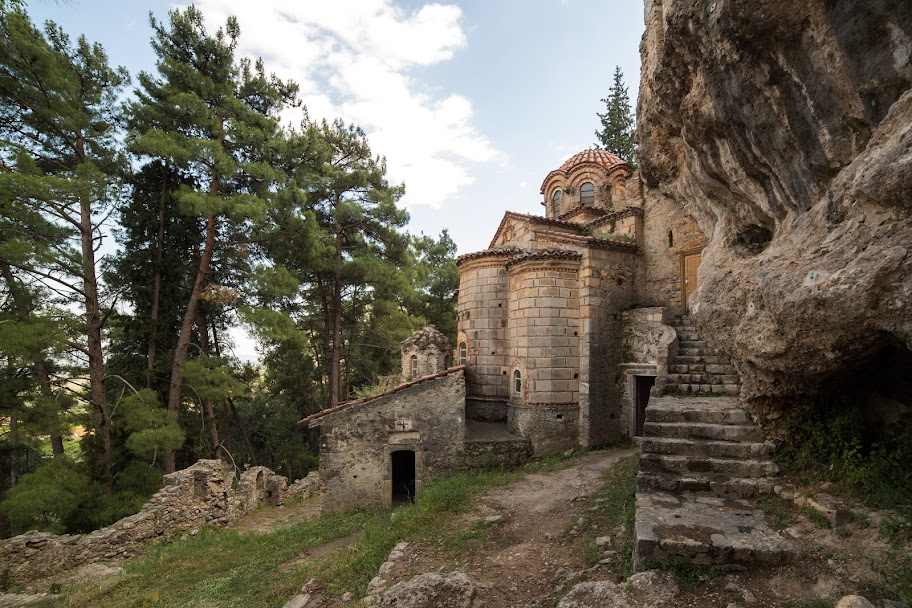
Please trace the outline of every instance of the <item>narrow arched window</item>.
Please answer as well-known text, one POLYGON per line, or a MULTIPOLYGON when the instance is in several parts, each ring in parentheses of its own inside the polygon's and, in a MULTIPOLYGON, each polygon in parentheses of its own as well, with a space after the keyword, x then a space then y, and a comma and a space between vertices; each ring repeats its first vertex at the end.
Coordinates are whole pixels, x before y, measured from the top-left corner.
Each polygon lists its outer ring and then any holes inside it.
POLYGON ((591 182, 584 182, 580 187, 580 205, 589 205, 594 204, 595 192, 594 184, 591 182))
POLYGON ((412 355, 410 361, 410 368, 411 378, 418 378, 418 359, 416 355, 412 355))
POLYGON ((562 193, 560 189, 559 189, 554 192, 552 199, 552 215, 555 219, 559 216, 560 210, 560 204, 562 193))
POLYGON ((466 342, 461 342, 459 345, 459 364, 464 366, 467 362, 467 346, 466 342))
POLYGON ((515 395, 521 395, 522 391, 522 375, 520 370, 515 370, 513 376, 513 391, 515 395))
POLYGON ((669 229, 668 236, 668 247, 671 248, 674 246, 673 232, 669 229))

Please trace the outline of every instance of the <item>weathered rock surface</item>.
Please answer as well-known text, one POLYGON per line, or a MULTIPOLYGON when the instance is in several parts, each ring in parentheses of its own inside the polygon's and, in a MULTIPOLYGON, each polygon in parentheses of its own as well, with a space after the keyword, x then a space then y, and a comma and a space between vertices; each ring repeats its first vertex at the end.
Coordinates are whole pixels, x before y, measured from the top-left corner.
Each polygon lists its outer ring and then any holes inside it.
POLYGON ((483 605, 478 599, 476 585, 473 580, 464 573, 456 571, 444 574, 429 573, 416 576, 409 580, 396 584, 382 595, 376 606, 382 607, 413 608, 478 608, 483 605))
POLYGON ((645 0, 647 29, 641 48, 643 63, 638 113, 640 162, 646 209, 672 201, 692 215, 710 241, 700 268, 700 285, 692 301, 692 315, 708 343, 730 355, 743 378, 743 398, 790 396, 815 392, 835 376, 856 367, 884 348, 912 349, 912 93, 912 4, 906 0, 813 0, 797 3, 786 0, 645 0))
POLYGON ((636 574, 628 578, 625 584, 616 584, 609 581, 586 582, 578 584, 560 601, 557 608, 646 608, 675 605, 675 601, 678 591, 677 586, 668 573, 660 573, 653 570, 636 574))

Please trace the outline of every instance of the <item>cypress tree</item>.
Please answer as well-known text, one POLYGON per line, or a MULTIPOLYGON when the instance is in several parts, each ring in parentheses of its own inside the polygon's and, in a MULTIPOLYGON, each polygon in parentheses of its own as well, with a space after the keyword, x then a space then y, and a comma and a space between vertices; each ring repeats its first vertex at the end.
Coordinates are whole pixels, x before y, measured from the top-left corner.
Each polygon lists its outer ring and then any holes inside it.
POLYGON ((630 165, 635 165, 636 145, 635 119, 632 112, 627 90, 623 82, 623 74, 619 66, 615 68, 613 84, 609 90, 609 97, 600 100, 605 104, 605 113, 596 113, 603 127, 595 132, 598 141, 598 146, 607 151, 614 153, 630 165))

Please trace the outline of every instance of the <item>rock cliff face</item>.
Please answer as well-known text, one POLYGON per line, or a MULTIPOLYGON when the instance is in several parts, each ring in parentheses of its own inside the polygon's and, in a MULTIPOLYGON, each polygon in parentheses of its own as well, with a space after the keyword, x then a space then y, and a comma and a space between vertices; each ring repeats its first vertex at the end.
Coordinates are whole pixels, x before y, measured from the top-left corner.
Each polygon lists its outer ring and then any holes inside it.
POLYGON ((854 373, 887 349, 907 357, 912 345, 912 89, 912 1, 903 0, 646 0, 646 31, 641 48, 643 63, 639 103, 639 157, 646 207, 673 199, 693 216, 709 240, 700 269, 700 286, 693 299, 692 314, 706 340, 732 356, 744 379, 744 398, 795 396, 830 388, 835 379, 854 373))

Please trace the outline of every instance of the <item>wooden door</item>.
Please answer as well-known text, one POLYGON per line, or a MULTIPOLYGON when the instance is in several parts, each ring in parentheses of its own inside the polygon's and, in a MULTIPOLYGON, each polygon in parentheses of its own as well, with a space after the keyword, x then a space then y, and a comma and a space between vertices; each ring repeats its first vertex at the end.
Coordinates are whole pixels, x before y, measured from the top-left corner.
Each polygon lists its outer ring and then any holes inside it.
POLYGON ((687 311, 691 295, 697 287, 697 273, 701 260, 701 253, 683 256, 683 278, 684 310, 687 311))

